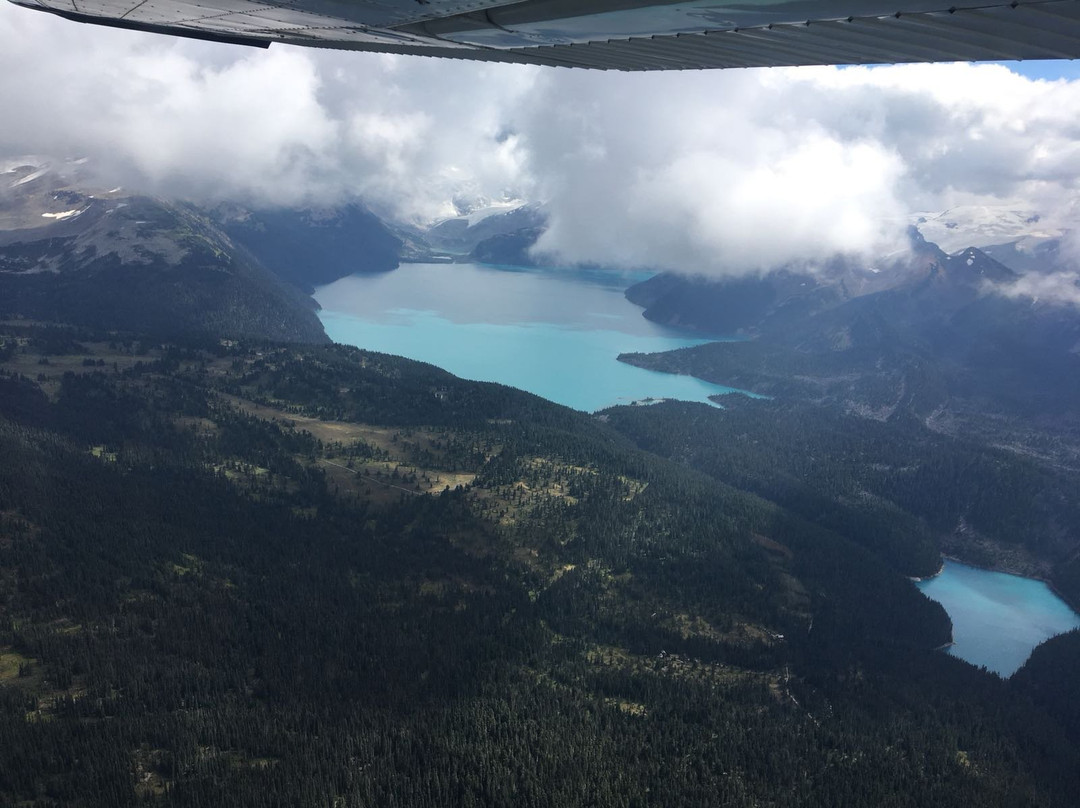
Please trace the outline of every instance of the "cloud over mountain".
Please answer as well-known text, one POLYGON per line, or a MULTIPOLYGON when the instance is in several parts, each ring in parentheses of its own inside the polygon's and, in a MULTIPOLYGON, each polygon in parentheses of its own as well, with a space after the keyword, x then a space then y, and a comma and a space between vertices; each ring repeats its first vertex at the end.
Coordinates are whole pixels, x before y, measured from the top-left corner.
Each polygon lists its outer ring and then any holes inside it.
POLYGON ((1044 302, 1052 302, 1060 304, 1069 304, 1080 308, 1080 273, 1066 271, 1043 274, 1039 273, 1030 273, 1009 284, 992 286, 990 290, 1010 298, 1018 299, 1031 299, 1033 303, 1044 302))
POLYGON ((565 260, 648 266, 709 274, 744 272, 791 261, 813 261, 837 252, 876 253, 898 246, 907 213, 966 204, 1014 203, 1071 218, 1080 190, 1080 82, 1032 81, 998 65, 935 65, 876 68, 814 68, 647 74, 608 74, 271 47, 262 51, 81 26, 0 3, 0 106, 6 113, 0 132, 0 159, 27 154, 88 157, 106 182, 191 197, 276 203, 331 202, 357 196, 398 218, 425 220, 451 215, 454 196, 531 198, 547 203, 552 225, 539 246, 565 260))

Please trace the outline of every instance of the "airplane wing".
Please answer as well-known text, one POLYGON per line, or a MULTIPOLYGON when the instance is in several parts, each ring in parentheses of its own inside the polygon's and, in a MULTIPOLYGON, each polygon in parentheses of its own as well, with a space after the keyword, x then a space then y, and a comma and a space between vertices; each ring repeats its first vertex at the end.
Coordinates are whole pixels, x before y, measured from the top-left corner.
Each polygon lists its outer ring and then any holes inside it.
POLYGON ((944 0, 472 0, 11 0, 19 5, 49 12, 72 20, 174 35, 267 47, 271 43, 554 66, 626 70, 660 70, 824 64, 848 64, 1072 58, 1080 57, 1080 0, 956 0, 957 6, 944 0))

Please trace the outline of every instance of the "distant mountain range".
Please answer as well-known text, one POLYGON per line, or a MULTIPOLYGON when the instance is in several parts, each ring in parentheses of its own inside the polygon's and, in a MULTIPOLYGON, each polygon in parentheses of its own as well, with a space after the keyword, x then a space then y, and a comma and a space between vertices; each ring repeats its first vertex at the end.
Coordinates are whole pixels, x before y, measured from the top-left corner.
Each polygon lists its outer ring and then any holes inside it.
POLYGON ((437 222, 422 234, 432 249, 456 255, 469 255, 487 249, 484 245, 505 236, 525 232, 534 233, 533 242, 546 224, 546 218, 539 205, 519 203, 513 206, 492 205, 461 216, 437 222))
MULTIPOLYGON (((975 246, 1017 273, 1058 271, 1070 268, 1072 235, 1071 222, 1064 216, 1046 216, 1029 209, 1008 205, 990 206, 968 205, 935 212, 912 213, 908 223, 923 237, 949 255, 975 246)), ((459 255, 471 255, 475 260, 502 263, 537 264, 530 250, 546 229, 547 220, 543 206, 522 204, 517 207, 494 206, 440 222, 422 232, 431 247, 459 255)))
POLYGON ((644 317, 657 322, 715 334, 755 333, 774 331, 856 299, 882 293, 901 293, 925 297, 933 310, 958 308, 995 289, 1006 289, 1021 276, 975 247, 951 256, 924 238, 916 228, 909 229, 909 250, 868 263, 852 258, 838 257, 826 264, 806 267, 784 267, 767 274, 723 277, 686 276, 665 272, 627 289, 627 298, 645 309, 644 317))
POLYGON ((741 335, 755 338, 751 349, 720 343, 702 348, 701 354, 732 357, 724 375, 717 366, 709 376, 726 375, 722 381, 769 394, 792 395, 876 410, 900 398, 922 417, 944 406, 956 407, 958 400, 991 402, 1016 414, 1064 413, 1080 395, 1080 309, 1017 293, 1021 276, 974 246, 950 256, 912 229, 910 252, 870 267, 842 260, 811 271, 784 270, 761 277, 709 279, 662 274, 627 289, 627 298, 644 308, 644 316, 657 322, 717 335, 741 335), (918 362, 924 376, 931 373, 939 381, 900 395, 898 368, 898 363, 918 362), (868 395, 870 377, 879 381, 868 395))

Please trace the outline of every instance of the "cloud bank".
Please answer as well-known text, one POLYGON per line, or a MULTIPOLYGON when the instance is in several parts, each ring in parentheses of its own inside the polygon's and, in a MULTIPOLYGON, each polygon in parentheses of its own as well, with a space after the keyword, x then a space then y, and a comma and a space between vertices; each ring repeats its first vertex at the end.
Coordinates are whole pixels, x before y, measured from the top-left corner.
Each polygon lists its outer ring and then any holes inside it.
POLYGON ((1074 306, 1080 308, 1080 273, 1068 271, 1047 273, 1030 273, 1021 277, 1012 283, 992 286, 991 292, 1013 299, 1030 299, 1033 303, 1048 302, 1074 306))
POLYGON ((837 252, 874 254, 896 248, 910 212, 969 204, 1016 204, 1070 221, 1080 200, 1080 82, 1031 81, 1001 66, 937 65, 862 69, 813 68, 648 74, 608 74, 273 47, 260 51, 77 25, 0 2, 0 160, 30 154, 89 158, 106 183, 200 199, 269 204, 328 204, 359 196, 381 212, 406 220, 427 221, 453 214, 453 197, 524 198, 546 202, 552 225, 539 246, 563 260, 672 269, 705 274, 736 273, 825 258, 837 252))

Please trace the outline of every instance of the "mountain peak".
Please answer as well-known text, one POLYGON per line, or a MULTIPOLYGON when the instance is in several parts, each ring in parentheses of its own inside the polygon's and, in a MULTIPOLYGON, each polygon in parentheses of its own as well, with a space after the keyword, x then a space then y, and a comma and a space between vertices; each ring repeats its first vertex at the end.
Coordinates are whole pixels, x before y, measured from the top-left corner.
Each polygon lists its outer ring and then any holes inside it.
POLYGON ((987 281, 994 283, 1011 283, 1018 279, 1019 275, 977 247, 970 246, 947 257, 943 267, 945 273, 953 280, 980 284, 987 281))

